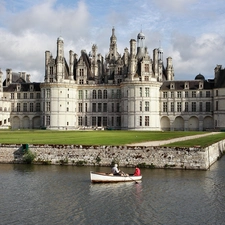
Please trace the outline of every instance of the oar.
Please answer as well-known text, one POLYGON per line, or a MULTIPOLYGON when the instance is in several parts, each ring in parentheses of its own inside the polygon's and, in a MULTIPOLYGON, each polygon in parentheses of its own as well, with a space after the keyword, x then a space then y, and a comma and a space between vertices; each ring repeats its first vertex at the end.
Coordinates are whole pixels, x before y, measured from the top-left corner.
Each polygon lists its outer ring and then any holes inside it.
MULTIPOLYGON (((132 179, 128 173, 128 177, 137 184, 139 183, 137 181, 132 179)), ((126 174, 122 171, 121 172, 122 174, 126 174)))

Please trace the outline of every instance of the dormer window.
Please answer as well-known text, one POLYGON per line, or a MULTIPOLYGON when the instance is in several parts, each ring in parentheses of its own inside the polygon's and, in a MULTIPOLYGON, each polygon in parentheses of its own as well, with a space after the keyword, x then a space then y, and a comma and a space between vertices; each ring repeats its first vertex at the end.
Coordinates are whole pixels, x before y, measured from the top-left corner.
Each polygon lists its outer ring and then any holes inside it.
POLYGON ((189 82, 185 82, 184 89, 189 89, 189 82))
POLYGON ((175 84, 173 83, 170 84, 170 89, 175 89, 175 84))
POLYGON ((203 89, 203 82, 199 82, 199 89, 203 89))

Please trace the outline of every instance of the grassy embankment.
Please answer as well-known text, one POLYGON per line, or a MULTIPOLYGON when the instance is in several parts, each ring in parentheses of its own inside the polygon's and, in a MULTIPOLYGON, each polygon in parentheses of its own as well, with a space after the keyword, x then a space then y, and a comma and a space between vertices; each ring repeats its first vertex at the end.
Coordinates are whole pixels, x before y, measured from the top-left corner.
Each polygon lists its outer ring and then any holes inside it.
MULTIPOLYGON (((38 130, 20 130, 16 131, 2 130, 0 132, 0 143, 11 144, 62 144, 69 145, 73 144, 76 145, 122 145, 141 142, 150 141, 168 140, 174 138, 193 135, 202 134, 207 132, 167 132, 133 131, 60 131, 38 130)), ((188 147, 193 146, 206 146, 223 139, 225 139, 225 133, 218 133, 218 134, 192 140, 180 142, 172 143, 166 146, 188 147)))
POLYGON ((225 132, 224 132, 216 134, 212 135, 211 135, 204 137, 188 140, 184 141, 176 142, 165 145, 163 146, 174 147, 191 147, 195 146, 206 147, 222 140, 225 139, 225 132))

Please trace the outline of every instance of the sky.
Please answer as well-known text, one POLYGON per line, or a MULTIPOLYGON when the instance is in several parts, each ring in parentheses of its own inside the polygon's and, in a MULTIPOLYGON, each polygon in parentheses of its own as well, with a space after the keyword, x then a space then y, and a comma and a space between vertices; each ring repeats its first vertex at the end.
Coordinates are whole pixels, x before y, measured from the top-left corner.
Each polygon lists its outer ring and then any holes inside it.
POLYGON ((197 74, 201 73, 206 79, 210 79, 214 78, 214 68, 218 65, 225 66, 225 7, 224 0, 105 0, 0 0, 0 66, 5 78, 5 72, 8 68, 15 72, 25 72, 31 75, 31 82, 44 82, 45 60, 45 51, 50 51, 55 58, 57 37, 63 37, 64 41, 65 56, 68 63, 69 51, 72 50, 80 56, 80 52, 84 49, 89 53, 93 44, 97 45, 99 53, 104 56, 108 53, 111 33, 114 26, 117 39, 118 52, 122 55, 126 46, 129 50, 129 43, 130 39, 136 39, 138 33, 142 31, 145 36, 145 44, 152 59, 153 49, 161 47, 163 50, 164 65, 167 57, 172 57, 173 61, 175 80, 193 80, 197 74))

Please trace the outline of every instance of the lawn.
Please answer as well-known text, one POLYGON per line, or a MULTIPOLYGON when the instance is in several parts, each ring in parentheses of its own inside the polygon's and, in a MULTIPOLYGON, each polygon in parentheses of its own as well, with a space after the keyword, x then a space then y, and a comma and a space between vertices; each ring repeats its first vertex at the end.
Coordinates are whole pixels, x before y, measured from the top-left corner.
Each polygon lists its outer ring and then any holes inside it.
MULTIPOLYGON (((38 130, 18 130, 14 131, 8 130, 0 130, 0 143, 9 144, 49 144, 88 145, 124 145, 134 143, 149 141, 168 140, 174 138, 193 135, 207 133, 205 132, 186 132, 182 131, 170 132, 165 132, 157 131, 159 132, 147 131, 60 131, 38 130)), ((215 141, 217 135, 211 135, 214 137, 208 137, 203 140, 204 143, 208 139, 212 139, 212 141, 215 141)), ((196 144, 194 140, 189 140, 191 146, 196 145, 201 145, 200 141, 196 144)), ((225 133, 223 133, 218 137, 224 139, 225 137, 225 133)))
POLYGON ((211 135, 204 137, 188 140, 184 141, 176 142, 165 145, 163 146, 174 147, 190 147, 197 146, 206 147, 222 140, 225 139, 225 132, 224 132, 216 134, 212 135, 211 135))

